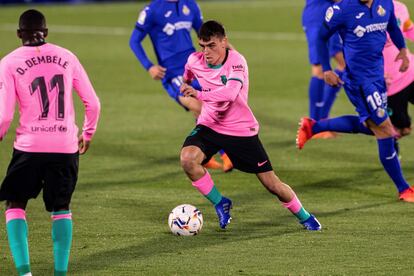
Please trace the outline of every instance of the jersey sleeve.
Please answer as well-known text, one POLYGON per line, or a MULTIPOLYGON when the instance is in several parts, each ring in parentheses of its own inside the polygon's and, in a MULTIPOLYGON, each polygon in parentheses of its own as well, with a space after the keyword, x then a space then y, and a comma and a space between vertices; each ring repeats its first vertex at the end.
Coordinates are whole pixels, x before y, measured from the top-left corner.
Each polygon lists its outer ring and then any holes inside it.
POLYGON ((154 8, 150 6, 146 6, 139 14, 136 24, 136 28, 140 29, 146 32, 147 33, 149 33, 151 29, 153 24, 154 8))
POLYGON ((75 58, 76 65, 75 67, 73 83, 75 89, 77 93, 81 99, 85 107, 85 115, 84 122, 82 130, 83 130, 82 134, 85 140, 91 140, 96 130, 99 118, 100 112, 100 102, 91 83, 87 74, 80 62, 75 58))
POLYGON ((404 12, 406 16, 404 22, 402 22, 402 26, 403 36, 408 39, 412 41, 414 41, 414 24, 412 20, 410 19, 410 15, 408 10, 407 8, 403 3, 404 12))
POLYGON ((401 30, 398 25, 394 10, 394 6, 392 3, 392 8, 390 12, 390 16, 387 27, 387 30, 389 34, 392 41, 398 49, 406 48, 406 46, 404 38, 401 30))
POLYGON ((14 79, 11 73, 8 71, 4 62, 0 62, 0 141, 3 139, 7 132, 13 119, 16 101, 16 95, 14 79))
POLYGON ((191 70, 191 66, 190 64, 191 54, 186 64, 185 65, 184 69, 183 78, 185 83, 191 83, 194 79, 195 77, 192 71, 191 70))
POLYGON ((198 5, 198 4, 194 2, 195 10, 195 14, 193 20, 193 26, 194 30, 198 33, 199 29, 200 31, 201 26, 203 23, 203 18, 201 10, 198 5))
POLYGON ((227 82, 228 81, 236 81, 240 82, 243 87, 245 80, 245 79, 247 67, 246 61, 241 57, 232 62, 230 65, 231 67, 227 82))
POLYGON ((325 15, 324 23, 320 29, 318 35, 316 42, 317 50, 319 59, 323 69, 323 71, 327 71, 331 70, 328 43, 329 38, 343 26, 344 22, 344 16, 341 7, 338 5, 333 5, 326 10, 325 15))
POLYGON ((198 98, 203 101, 222 102, 232 102, 236 99, 240 92, 242 88, 245 81, 247 66, 246 61, 240 55, 239 57, 229 60, 230 71, 226 82, 225 86, 213 91, 207 93, 199 92, 198 94, 198 98))

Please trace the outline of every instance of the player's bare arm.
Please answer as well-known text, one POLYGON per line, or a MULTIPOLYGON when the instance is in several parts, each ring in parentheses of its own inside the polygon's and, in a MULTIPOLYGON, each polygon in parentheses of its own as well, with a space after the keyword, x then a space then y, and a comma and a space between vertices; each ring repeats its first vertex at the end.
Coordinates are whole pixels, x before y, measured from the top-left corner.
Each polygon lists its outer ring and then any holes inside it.
POLYGON ((180 92, 186 97, 197 97, 198 91, 191 86, 185 83, 183 84, 182 84, 180 88, 180 92))
POLYGON ((406 72, 409 67, 409 63, 408 52, 407 48, 402 48, 399 53, 396 57, 395 61, 399 61, 400 59, 402 62, 399 71, 402 72, 406 72))

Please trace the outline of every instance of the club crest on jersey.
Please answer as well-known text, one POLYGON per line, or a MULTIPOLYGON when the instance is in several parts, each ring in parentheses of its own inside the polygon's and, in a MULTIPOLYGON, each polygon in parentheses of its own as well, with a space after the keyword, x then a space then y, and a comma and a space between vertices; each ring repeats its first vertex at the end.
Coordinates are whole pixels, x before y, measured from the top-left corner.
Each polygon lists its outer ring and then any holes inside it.
POLYGON ((190 9, 185 5, 183 5, 182 11, 185 16, 186 14, 186 16, 190 14, 190 9))
POLYGON ((219 76, 221 77, 221 81, 225 86, 227 82, 227 77, 224 75, 219 76))
POLYGON ((325 16, 325 20, 326 22, 330 22, 330 21, 332 18, 334 14, 334 11, 332 7, 329 7, 326 11, 325 16))
POLYGON ((377 14, 380 16, 384 16, 386 15, 386 11, 380 4, 377 9, 377 14))
POLYGON ((378 117, 381 118, 385 117, 386 113, 386 111, 382 108, 378 108, 376 112, 378 117))

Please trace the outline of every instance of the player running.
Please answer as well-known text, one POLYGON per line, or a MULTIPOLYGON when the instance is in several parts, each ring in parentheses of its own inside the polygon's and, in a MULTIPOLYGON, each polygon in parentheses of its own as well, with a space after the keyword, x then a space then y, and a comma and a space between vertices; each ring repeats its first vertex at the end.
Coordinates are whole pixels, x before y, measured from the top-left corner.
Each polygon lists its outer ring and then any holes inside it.
POLYGON ((180 157, 182 167, 196 189, 208 199, 214 206, 219 219, 220 228, 226 228, 231 219, 230 212, 232 201, 221 195, 208 172, 202 166, 218 149, 223 148, 230 157, 235 168, 248 173, 254 173, 269 192, 277 196, 284 206, 290 210, 307 230, 320 230, 321 226, 314 216, 310 214, 305 210, 292 189, 278 178, 273 171, 270 161, 258 137, 259 125, 247 103, 249 84, 247 63, 243 56, 235 50, 229 49, 224 27, 216 21, 207 21, 202 25, 198 35, 200 47, 202 51, 191 54, 185 67, 184 79, 185 83, 191 83, 193 79, 197 79, 201 84, 202 90, 198 90, 187 84, 181 85, 181 91, 185 97, 194 97, 203 102, 203 107, 197 121, 197 126, 185 140, 180 157))
POLYGON ((343 0, 327 9, 325 17, 325 27, 321 29, 318 41, 319 56, 324 71, 325 81, 330 85, 336 86, 345 83, 344 87, 349 99, 356 108, 359 116, 349 115, 331 119, 323 120, 317 122, 309 118, 302 118, 297 137, 297 145, 300 150, 313 135, 323 131, 331 131, 353 133, 362 133, 375 136, 377 140, 380 161, 397 188, 400 200, 414 203, 414 191, 404 179, 394 144, 395 142, 393 126, 387 114, 387 101, 382 52, 387 38, 387 30, 392 40, 399 50, 395 59, 401 62, 399 69, 402 73, 407 71, 409 65, 408 52, 394 13, 394 6, 391 0, 343 0), (344 47, 344 53, 347 65, 343 80, 331 70, 326 42, 332 34, 338 31, 341 36, 344 47))
MULTIPOLYGON (((183 97, 180 93, 179 88, 183 82, 182 78, 185 64, 190 54, 195 51, 192 41, 191 34, 192 27, 197 33, 203 22, 201 11, 194 0, 153 0, 150 4, 143 9, 140 14, 133 32, 130 39, 130 47, 143 67, 148 71, 151 77, 155 80, 161 80, 163 86, 171 98, 186 109, 191 111, 197 118, 200 113, 201 109, 201 102, 192 97, 183 97), (142 45, 143 38, 149 35, 154 48, 158 63, 154 65, 148 58, 142 45)), ((224 171, 230 171, 233 167, 231 162, 227 155, 222 151, 220 151, 224 171)), ((212 158, 207 165, 208 168, 221 169, 222 165, 212 158)), ((195 79, 192 85, 198 89, 201 89, 197 81, 195 79)))
POLYGON ((20 16, 17 34, 22 41, 23 46, 16 49, 1 60, 0 65, 0 141, 4 138, 13 118, 16 101, 19 106, 20 118, 15 137, 13 156, 0 189, 0 201, 6 200, 6 227, 11 252, 19 275, 31 275, 28 244, 28 229, 25 210, 29 199, 34 198, 43 190, 43 199, 47 211, 51 212, 52 224, 52 233, 55 275, 67 275, 72 236, 72 214, 69 208, 77 180, 78 172, 79 154, 86 153, 96 129, 100 111, 100 103, 85 71, 75 55, 68 50, 45 41, 48 34, 45 17, 38 10, 27 10, 20 16), (82 133, 78 138, 78 129, 75 122, 72 93, 74 87, 85 106, 85 119, 82 133))

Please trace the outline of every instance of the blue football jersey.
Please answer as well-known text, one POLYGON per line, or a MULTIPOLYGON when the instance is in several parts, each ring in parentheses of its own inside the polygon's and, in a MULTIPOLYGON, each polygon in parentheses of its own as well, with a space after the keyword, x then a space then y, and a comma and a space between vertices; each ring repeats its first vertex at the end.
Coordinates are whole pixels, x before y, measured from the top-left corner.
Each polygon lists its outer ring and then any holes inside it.
POLYGON ((195 51, 191 37, 191 29, 198 31, 202 24, 202 15, 197 3, 193 0, 179 0, 175 1, 167 0, 154 0, 140 12, 136 25, 136 28, 148 34, 152 42, 159 64, 166 67, 174 61, 169 62, 168 59, 184 52, 195 51))
POLYGON ((329 0, 306 0, 305 6, 302 15, 302 24, 305 28, 309 25, 322 25, 326 9, 330 7, 333 3, 333 1, 329 0))
POLYGON ((319 55, 324 71, 330 70, 329 59, 322 41, 326 41, 333 32, 338 31, 343 41, 344 53, 346 64, 346 78, 356 83, 362 84, 367 81, 374 81, 382 79, 384 74, 382 53, 386 40, 388 31, 394 43, 400 49, 405 47, 404 39, 398 25, 394 12, 394 8, 392 0, 374 0, 370 8, 358 0, 343 0, 326 9, 325 17, 325 24, 326 28, 321 28, 319 44, 320 48, 319 55))

